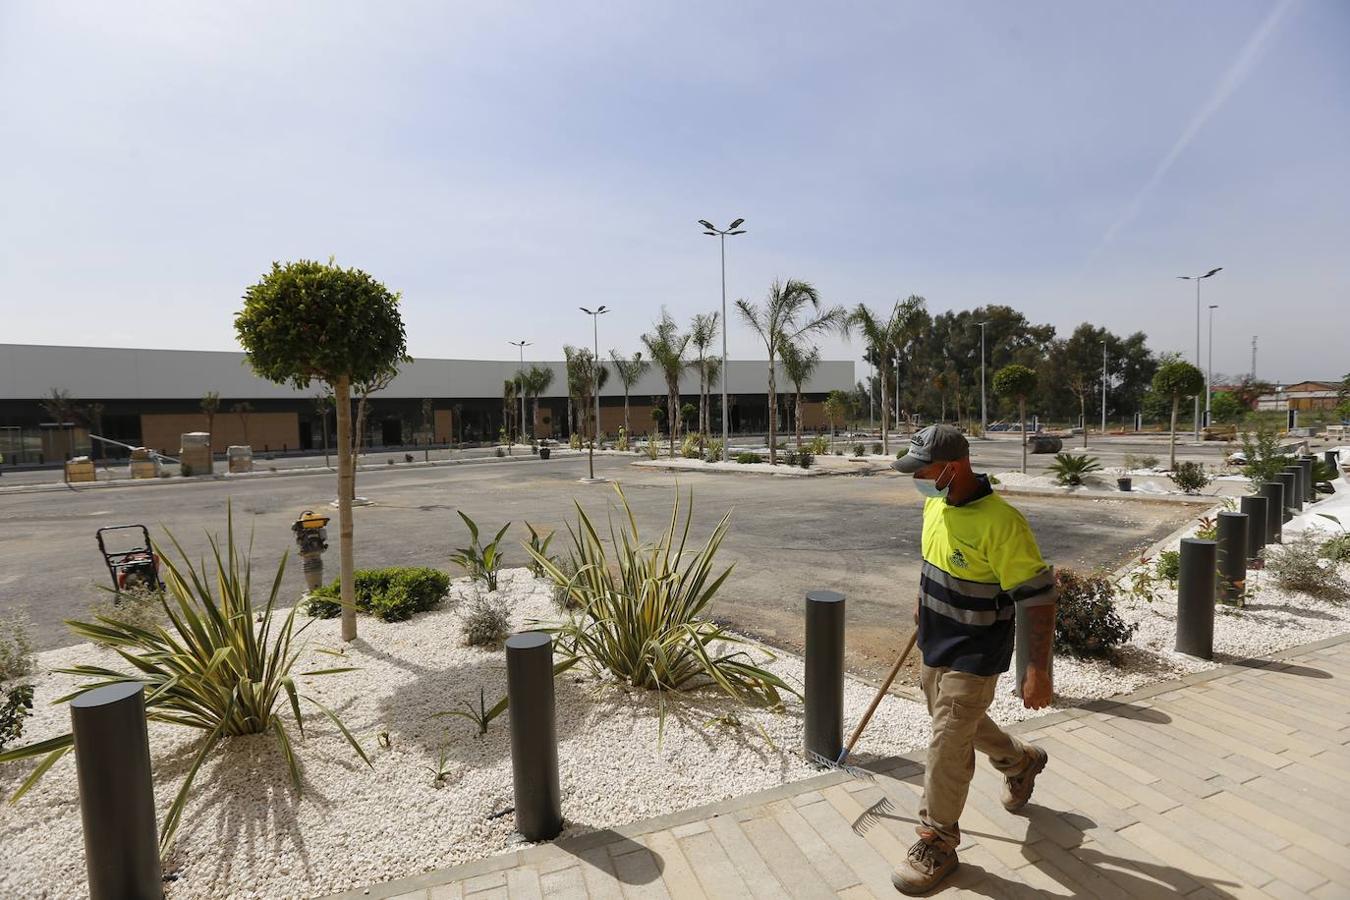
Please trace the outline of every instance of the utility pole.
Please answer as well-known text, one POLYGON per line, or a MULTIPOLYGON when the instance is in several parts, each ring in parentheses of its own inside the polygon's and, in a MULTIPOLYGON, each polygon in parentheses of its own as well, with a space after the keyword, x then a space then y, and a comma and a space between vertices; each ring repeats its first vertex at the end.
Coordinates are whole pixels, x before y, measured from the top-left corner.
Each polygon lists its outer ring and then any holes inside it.
POLYGON ((1253 382, 1256 378, 1257 340, 1257 336, 1254 335, 1251 340, 1251 367, 1250 376, 1253 382))
POLYGON ((987 437, 987 424, 986 383, 985 375, 986 359, 985 339, 987 322, 980 322, 981 334, 981 358, 980 362, 981 382, 981 437, 987 437))
POLYGON ((1101 432, 1103 439, 1106 433, 1107 403, 1107 342, 1102 340, 1103 352, 1102 385, 1101 432))
POLYGON ((592 317, 593 325, 594 357, 592 363, 591 386, 595 393, 595 416, 592 432, 588 458, 589 472, 588 482, 595 482, 593 459, 595 446, 598 442, 600 411, 600 362, 598 354, 598 316, 610 311, 604 304, 593 311, 584 307, 579 307, 583 312, 592 317))

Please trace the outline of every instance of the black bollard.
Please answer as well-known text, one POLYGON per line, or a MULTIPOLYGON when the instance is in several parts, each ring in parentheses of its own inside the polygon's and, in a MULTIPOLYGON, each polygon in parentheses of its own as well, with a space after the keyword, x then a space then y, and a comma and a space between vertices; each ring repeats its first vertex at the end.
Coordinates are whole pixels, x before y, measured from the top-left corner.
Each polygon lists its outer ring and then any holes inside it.
POLYGON ((1217 545, 1215 541, 1186 538, 1181 540, 1176 642, 1175 649, 1179 652, 1205 659, 1212 659, 1213 631, 1215 610, 1216 558, 1217 545))
POLYGON ((544 841, 556 837, 563 829, 556 730, 552 640, 548 634, 541 632, 525 632, 511 635, 506 642, 506 653, 516 830, 528 841, 544 841))
POLYGON ((1284 515, 1283 484, 1278 480, 1272 480, 1262 483, 1261 493, 1267 502, 1266 544, 1277 544, 1282 542, 1282 524, 1285 519, 1284 515))
POLYGON ((1305 504, 1315 502, 1317 498, 1312 472, 1315 457, 1310 455, 1299 456, 1297 461, 1302 473, 1302 496, 1305 504))
POLYGON ((1244 599, 1249 523, 1248 515, 1240 512, 1220 511, 1218 515, 1217 534, 1218 593, 1221 601, 1240 606, 1244 599))
POLYGON ((1339 453, 1335 450, 1324 450, 1324 459, 1328 467, 1330 467, 1334 475, 1337 471, 1339 462, 1339 453))
POLYGON ((1284 509, 1282 521, 1286 523, 1292 519, 1297 511, 1293 505, 1297 502, 1296 495, 1298 475, 1286 468, 1276 476, 1283 486, 1284 509))
POLYGON ((1307 499, 1304 489, 1303 473, 1302 467, 1295 462, 1285 467, 1284 471, 1288 472, 1294 476, 1293 502, 1289 504, 1296 514, 1302 512, 1307 499))
POLYGON ((1249 562, 1258 559, 1265 545, 1268 531, 1267 497, 1260 495, 1246 495, 1240 499, 1240 511, 1248 516, 1247 545, 1247 555, 1249 562))
POLYGON ((825 589, 806 593, 804 673, 805 714, 804 744, 806 751, 835 761, 842 750, 845 625, 845 596, 825 589))
POLYGON ((70 705, 90 900, 162 899, 163 894, 143 689, 142 684, 126 682, 89 690, 71 701, 70 705))

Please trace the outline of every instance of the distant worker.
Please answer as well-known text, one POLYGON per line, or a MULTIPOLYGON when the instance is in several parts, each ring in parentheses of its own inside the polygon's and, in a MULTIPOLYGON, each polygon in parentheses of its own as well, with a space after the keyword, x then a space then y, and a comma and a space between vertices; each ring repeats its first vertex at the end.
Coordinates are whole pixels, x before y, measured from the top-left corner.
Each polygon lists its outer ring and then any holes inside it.
POLYGON ((1028 661, 1021 691, 1024 706, 1036 710, 1050 705, 1053 693, 1050 670, 1057 593, 1052 569, 1044 562, 1025 517, 992 490, 988 477, 971 471, 968 440, 954 427, 938 423, 915 433, 906 455, 891 465, 898 471, 913 474, 915 487, 924 497, 920 594, 915 616, 922 659, 920 680, 932 721, 933 734, 927 756, 918 839, 892 877, 895 887, 906 894, 925 894, 944 880, 958 866, 959 821, 974 773, 975 749, 987 755, 1005 780, 1001 803, 1009 812, 1021 809, 1031 797, 1036 777, 1047 765, 1048 753, 1005 732, 987 715, 1000 674, 1008 671, 1013 654, 1015 606, 1021 605, 1027 620, 1028 661))

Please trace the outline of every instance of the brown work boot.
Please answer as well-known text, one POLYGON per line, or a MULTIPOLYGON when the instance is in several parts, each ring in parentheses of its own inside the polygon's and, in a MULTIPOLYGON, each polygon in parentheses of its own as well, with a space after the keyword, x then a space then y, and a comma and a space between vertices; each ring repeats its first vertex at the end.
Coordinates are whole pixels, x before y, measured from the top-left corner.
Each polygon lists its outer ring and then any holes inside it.
POLYGON ((937 844, 920 839, 909 849, 906 860, 893 873, 892 882, 899 891, 908 895, 920 895, 931 891, 957 867, 958 859, 955 850, 944 850, 937 844))
POLYGON ((1030 764, 1019 775, 1006 777, 1002 797, 1002 804, 1007 811, 1014 812, 1023 808, 1031 797, 1037 775, 1044 769, 1048 761, 1047 751, 1030 744, 1027 749, 1030 764))

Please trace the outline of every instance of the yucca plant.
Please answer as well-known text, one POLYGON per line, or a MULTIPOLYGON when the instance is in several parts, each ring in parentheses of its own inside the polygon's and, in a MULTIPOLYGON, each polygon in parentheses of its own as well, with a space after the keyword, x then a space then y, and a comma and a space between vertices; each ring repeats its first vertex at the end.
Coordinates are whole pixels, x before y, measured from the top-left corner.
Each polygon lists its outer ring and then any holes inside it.
POLYGON ((553 629, 560 651, 639 688, 672 693, 710 683, 741 702, 776 708, 781 702, 780 692, 798 693, 773 673, 754 664, 746 650, 730 650, 727 645, 744 645, 746 641, 701 616, 731 572, 731 566, 714 577, 713 562, 729 527, 730 513, 725 514, 701 549, 686 549, 692 520, 692 497, 681 529, 680 504, 677 495, 668 526, 654 545, 642 543, 634 515, 619 485, 615 485, 628 527, 617 532, 611 519, 610 538, 618 556, 612 567, 602 540, 586 512, 577 504, 577 527, 568 526, 575 574, 569 574, 557 562, 530 551, 549 577, 568 592, 578 609, 566 624, 553 629))
POLYGON ((1062 485, 1083 485, 1083 476, 1088 473, 1100 470, 1101 466, 1097 458, 1091 457, 1086 454, 1076 455, 1066 452, 1056 453, 1055 460, 1049 468, 1055 475, 1057 482, 1062 485))
MULTIPOLYGON (((530 534, 528 547, 542 555, 546 556, 551 542, 554 536, 554 531, 544 535, 526 521, 526 526, 530 534)), ((532 560, 529 566, 531 573, 536 576, 542 577, 545 573, 539 565, 532 560)))
POLYGON ((496 534, 493 540, 485 546, 481 544, 479 528, 475 522, 462 511, 456 511, 469 529, 472 544, 467 548, 457 548, 451 559, 453 563, 462 567, 475 580, 482 581, 489 592, 496 591, 498 586, 498 575, 504 556, 500 544, 511 523, 506 523, 496 534))
MULTIPOLYGON (((147 628, 107 617, 95 617, 95 622, 67 621, 67 625, 79 636, 112 648, 133 670, 124 672, 95 665, 79 665, 59 672, 92 679, 54 703, 67 702, 94 688, 135 681, 146 686, 146 719, 196 728, 207 734, 164 821, 160 845, 167 846, 174 834, 194 780, 203 762, 225 737, 273 732, 286 760, 295 790, 301 792, 300 768, 289 727, 277 710, 285 694, 298 732, 305 737, 301 701, 311 704, 333 723, 368 767, 370 759, 337 715, 316 699, 300 694, 293 678, 335 674, 354 670, 350 667, 291 672, 304 649, 296 647, 296 640, 313 620, 296 628, 296 607, 283 613, 275 608, 286 563, 283 557, 263 606, 253 605, 250 555, 236 552, 231 514, 228 519, 225 553, 214 536, 209 539, 216 570, 213 575, 193 564, 172 534, 168 536, 181 561, 176 563, 160 551, 167 590, 161 597, 167 623, 147 628)), ((73 745, 72 735, 67 734, 0 754, 0 762, 40 757, 44 758, 10 799, 17 802, 73 745)))

